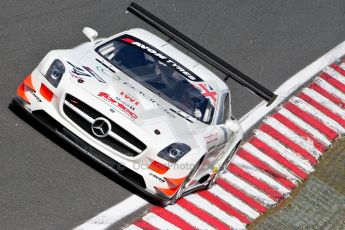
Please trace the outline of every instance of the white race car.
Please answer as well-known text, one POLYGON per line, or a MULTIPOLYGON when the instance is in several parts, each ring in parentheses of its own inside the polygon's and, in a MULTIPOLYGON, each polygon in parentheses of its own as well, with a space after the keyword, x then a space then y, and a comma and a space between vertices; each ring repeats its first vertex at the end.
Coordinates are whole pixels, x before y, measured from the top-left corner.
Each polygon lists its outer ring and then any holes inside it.
MULTIPOLYGON (((231 116, 230 93, 226 84, 212 72, 182 52, 173 47, 170 43, 143 29, 131 29, 105 39, 97 39, 97 32, 90 28, 84 28, 83 32, 91 41, 68 50, 54 50, 48 53, 33 72, 27 76, 17 90, 17 95, 11 103, 25 109, 30 115, 93 159, 102 164, 139 189, 168 204, 175 203, 178 198, 197 189, 212 186, 223 169, 227 166, 243 135, 238 121, 231 116)), ((157 18, 133 2, 128 10, 163 32, 182 45, 188 44, 209 57, 209 53, 157 18)))

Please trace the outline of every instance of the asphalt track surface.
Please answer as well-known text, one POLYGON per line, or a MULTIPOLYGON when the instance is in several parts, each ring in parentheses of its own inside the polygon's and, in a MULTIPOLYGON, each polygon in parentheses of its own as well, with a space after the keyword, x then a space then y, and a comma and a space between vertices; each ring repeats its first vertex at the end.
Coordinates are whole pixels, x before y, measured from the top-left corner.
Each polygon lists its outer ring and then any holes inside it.
MULTIPOLYGON (((40 0, 23 1, 0 1, 0 76, 1 108, 0 119, 1 123, 0 135, 0 221, 2 229, 68 229, 76 226, 136 192, 135 190, 93 163, 82 157, 76 152, 40 129, 35 129, 7 108, 14 94, 17 86, 49 50, 73 47, 87 40, 80 31, 85 25, 95 28, 103 38, 129 28, 138 27, 146 28, 158 33, 130 14, 123 14, 130 1, 120 1, 102 0, 96 1, 78 0, 74 1, 40 0)), ((295 73, 341 42, 345 39, 345 1, 270 1, 266 0, 238 1, 198 1, 136 1, 161 18, 267 87, 273 90, 295 73)), ((232 104, 234 116, 241 117, 261 100, 230 80, 232 95, 232 104)), ((126 219, 116 225, 123 225, 126 219)))

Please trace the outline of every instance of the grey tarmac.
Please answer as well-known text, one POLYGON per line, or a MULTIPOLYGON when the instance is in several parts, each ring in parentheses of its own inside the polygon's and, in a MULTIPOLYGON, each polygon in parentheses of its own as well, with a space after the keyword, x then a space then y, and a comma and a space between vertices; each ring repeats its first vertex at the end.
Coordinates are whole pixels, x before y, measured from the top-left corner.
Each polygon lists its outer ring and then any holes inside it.
MULTIPOLYGON (((49 50, 73 47, 87 40, 81 31, 84 26, 95 28, 101 36, 105 37, 130 28, 139 27, 146 28, 158 33, 132 15, 124 13, 130 1, 94 0, 13 0, 0 2, 0 73, 1 78, 0 89, 1 122, 0 141, 0 217, 1 229, 71 229, 136 192, 135 190, 101 168, 86 159, 65 144, 46 134, 44 130, 36 129, 8 109, 8 105, 15 94, 16 88, 24 78, 39 62, 49 50)), ((155 1, 142 1, 137 2, 161 18, 270 89, 274 90, 291 76, 345 39, 345 2, 338 0, 327 1, 321 0, 288 1, 254 0, 230 0, 210 1, 202 0, 180 1, 175 0, 155 1)), ((241 117, 261 100, 230 80, 229 82, 232 93, 232 105, 234 116, 241 117)), ((115 228, 122 226, 133 218, 136 213, 116 224, 115 228)))

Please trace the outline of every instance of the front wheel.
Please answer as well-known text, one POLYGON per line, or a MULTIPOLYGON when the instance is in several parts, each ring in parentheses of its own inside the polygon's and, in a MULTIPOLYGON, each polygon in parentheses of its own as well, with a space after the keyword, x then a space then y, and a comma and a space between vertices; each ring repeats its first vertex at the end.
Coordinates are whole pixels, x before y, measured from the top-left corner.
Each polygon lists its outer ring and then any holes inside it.
POLYGON ((203 156, 196 164, 190 172, 185 180, 181 185, 175 194, 171 199, 168 204, 171 205, 175 204, 176 203, 178 199, 182 197, 184 192, 185 192, 188 187, 190 183, 194 178, 203 160, 203 156))
POLYGON ((221 166, 216 173, 212 179, 210 180, 208 185, 207 186, 208 189, 212 188, 214 184, 215 184, 217 180, 224 171, 228 166, 234 154, 238 148, 240 143, 241 142, 237 143, 228 156, 224 161, 221 166))

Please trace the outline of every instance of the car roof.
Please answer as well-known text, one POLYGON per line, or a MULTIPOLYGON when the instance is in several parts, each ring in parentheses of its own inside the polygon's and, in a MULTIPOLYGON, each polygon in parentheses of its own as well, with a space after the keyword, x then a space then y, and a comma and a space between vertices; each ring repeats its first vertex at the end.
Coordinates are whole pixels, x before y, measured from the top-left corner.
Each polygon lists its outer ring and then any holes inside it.
POLYGON ((219 93, 223 91, 229 91, 228 87, 222 79, 221 79, 215 74, 207 68, 181 51, 176 48, 167 41, 166 41, 152 33, 146 30, 139 28, 133 28, 120 34, 128 34, 138 38, 156 48, 166 54, 180 63, 202 79, 207 83, 218 90, 219 93))

